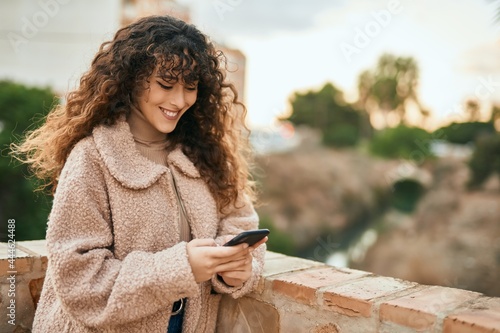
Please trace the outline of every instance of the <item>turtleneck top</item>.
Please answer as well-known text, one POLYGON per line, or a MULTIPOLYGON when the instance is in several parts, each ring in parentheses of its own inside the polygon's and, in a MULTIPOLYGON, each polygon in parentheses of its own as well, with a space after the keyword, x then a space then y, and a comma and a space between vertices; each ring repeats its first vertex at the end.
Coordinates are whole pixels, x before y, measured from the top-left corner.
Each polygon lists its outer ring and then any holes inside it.
POLYGON ((184 241, 188 242, 192 239, 190 227, 186 215, 173 175, 169 167, 167 158, 168 154, 167 148, 168 144, 167 135, 159 131, 148 121, 140 110, 135 107, 131 107, 131 112, 127 120, 138 151, 146 158, 155 163, 167 166, 170 183, 176 194, 179 212, 179 221, 180 241, 184 241))

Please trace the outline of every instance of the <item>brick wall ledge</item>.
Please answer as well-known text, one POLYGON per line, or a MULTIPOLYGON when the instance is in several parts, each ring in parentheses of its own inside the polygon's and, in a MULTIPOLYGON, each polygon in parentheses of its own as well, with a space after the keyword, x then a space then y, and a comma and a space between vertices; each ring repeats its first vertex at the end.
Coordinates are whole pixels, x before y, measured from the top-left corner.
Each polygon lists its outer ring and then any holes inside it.
MULTIPOLYGON (((319 262, 287 256, 268 251, 263 275, 255 291, 245 297, 235 300, 225 295, 222 299, 217 326, 217 333, 245 333, 249 332, 316 333, 398 333, 423 332, 442 333, 500 333, 500 298, 491 298, 479 293, 458 289, 423 285, 352 269, 332 267, 319 262)), ((0 284, 0 302, 2 317, 0 332, 30 332, 36 304, 39 298, 47 265, 47 257, 44 240, 16 242, 15 269, 10 266, 8 243, 0 243, 0 273, 2 277, 0 284), (16 303, 15 326, 9 325, 9 291, 13 289, 11 274, 15 271, 15 297, 16 303)))

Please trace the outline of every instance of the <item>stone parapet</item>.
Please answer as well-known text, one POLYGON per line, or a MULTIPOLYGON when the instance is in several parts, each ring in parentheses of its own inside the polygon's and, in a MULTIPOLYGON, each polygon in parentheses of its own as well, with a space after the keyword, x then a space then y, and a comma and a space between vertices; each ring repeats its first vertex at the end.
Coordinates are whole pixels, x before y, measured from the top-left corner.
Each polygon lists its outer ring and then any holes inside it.
POLYGON ((35 311, 42 288, 47 266, 47 254, 45 248, 45 240, 38 240, 34 241, 26 241, 11 243, 0 243, 0 332, 4 333, 14 332, 18 333, 31 332, 32 325, 35 311))
POLYGON ((351 269, 333 267, 313 261, 268 252, 264 272, 256 291, 236 301, 224 295, 219 313, 217 333, 231 332, 244 333, 256 332, 310 333, 414 333, 488 333, 500 332, 500 298, 487 297, 479 293, 458 289, 435 286, 428 286, 351 269))
MULTIPOLYGON (((287 256, 269 251, 266 256, 265 270, 254 292, 242 298, 235 300, 225 294, 222 299, 217 326, 217 333, 273 333, 277 332, 290 333, 336 333, 340 332, 365 333, 411 333, 415 332, 450 333, 500 333, 500 298, 487 297, 479 293, 458 289, 421 285, 411 282, 352 269, 332 267, 319 262, 287 256)), ((30 332, 37 303, 40 295, 47 266, 47 256, 44 240, 16 242, 14 247, 6 243, 0 243, 0 300, 1 312, 0 332, 30 332)))

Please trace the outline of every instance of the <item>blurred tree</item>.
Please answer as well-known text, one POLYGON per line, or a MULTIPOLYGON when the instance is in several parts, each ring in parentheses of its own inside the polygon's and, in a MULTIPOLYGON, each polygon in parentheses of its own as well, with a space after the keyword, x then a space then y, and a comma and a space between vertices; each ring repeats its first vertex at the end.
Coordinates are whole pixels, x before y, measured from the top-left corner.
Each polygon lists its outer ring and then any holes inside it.
POLYGON ((330 83, 326 83, 319 91, 309 91, 305 93, 295 93, 291 100, 292 110, 292 114, 286 119, 296 125, 306 125, 321 130, 324 144, 331 146, 343 147, 356 145, 361 135, 365 134, 366 130, 363 126, 363 113, 357 110, 345 101, 342 92, 330 83))
MULTIPOLYGON (((373 124, 375 119, 379 114, 383 120, 381 127, 396 126, 401 123, 406 123, 407 110, 409 102, 413 102, 422 113, 422 108, 417 97, 418 73, 418 67, 416 61, 410 57, 399 57, 389 54, 384 54, 379 59, 375 69, 363 71, 358 78, 358 84, 359 104, 369 113, 373 124)), ((425 113, 422 114, 425 119, 425 113)))
POLYGON ((495 173, 500 177, 500 134, 496 133, 495 135, 483 136, 476 140, 476 147, 469 163, 471 171, 471 179, 469 184, 472 188, 480 185, 491 175, 495 173))
POLYGON ((430 110, 422 108, 421 107, 420 111, 422 118, 421 124, 420 124, 422 128, 427 128, 427 124, 428 120, 429 119, 431 114, 430 110))
POLYGON ((439 133, 439 137, 446 141, 456 144, 465 144, 474 143, 479 137, 484 136, 492 135, 495 131, 493 122, 475 122, 453 123, 437 130, 435 133, 439 133))
POLYGON ((497 132, 500 132, 500 105, 494 105, 492 106, 490 122, 493 123, 495 128, 497 132))
POLYGON ((47 218, 51 202, 50 197, 41 192, 33 192, 39 186, 34 178, 28 178, 29 173, 27 167, 12 159, 8 155, 10 143, 20 138, 27 129, 32 129, 34 125, 33 118, 38 115, 41 119, 53 105, 55 98, 54 94, 49 88, 32 88, 8 81, 0 81, 0 149, 1 153, 0 164, 0 241, 6 241, 7 219, 16 219, 15 240, 44 239, 47 218))
POLYGON ((434 156, 430 150, 431 134, 421 128, 413 127, 409 127, 405 125, 400 125, 394 128, 387 128, 376 133, 370 144, 370 151, 375 155, 387 158, 400 158, 420 161, 434 156))
POLYGON ((360 128, 349 124, 345 124, 343 125, 338 125, 330 126, 327 131, 323 133, 323 143, 328 146, 343 147, 355 146, 358 142, 360 137, 360 128))
POLYGON ((480 106, 478 101, 470 99, 466 101, 465 110, 466 115, 468 116, 468 121, 471 122, 478 122, 480 119, 480 106))

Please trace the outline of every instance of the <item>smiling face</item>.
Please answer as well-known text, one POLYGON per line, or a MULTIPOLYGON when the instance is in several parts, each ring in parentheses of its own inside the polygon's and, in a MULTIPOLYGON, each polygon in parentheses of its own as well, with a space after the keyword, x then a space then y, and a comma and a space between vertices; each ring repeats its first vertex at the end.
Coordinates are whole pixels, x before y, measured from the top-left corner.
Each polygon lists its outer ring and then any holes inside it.
POLYGON ((148 122, 159 132, 166 134, 171 133, 175 128, 179 120, 188 109, 196 102, 198 89, 196 81, 194 84, 187 84, 182 80, 182 76, 173 76, 167 77, 160 75, 158 69, 155 70, 148 79, 146 89, 140 92, 137 98, 138 107, 148 122))

